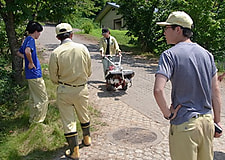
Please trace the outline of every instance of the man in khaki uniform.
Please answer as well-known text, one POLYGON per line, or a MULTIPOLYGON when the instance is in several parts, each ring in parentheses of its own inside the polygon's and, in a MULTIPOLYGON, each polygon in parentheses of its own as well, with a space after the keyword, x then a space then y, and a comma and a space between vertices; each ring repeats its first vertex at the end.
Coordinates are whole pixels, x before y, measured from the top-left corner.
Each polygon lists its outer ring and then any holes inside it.
MULTIPOLYGON (((102 35, 104 36, 100 39, 100 43, 99 45, 100 49, 100 53, 102 57, 106 56, 104 55, 115 55, 117 53, 121 54, 121 51, 118 44, 116 39, 112 36, 111 37, 110 32, 107 28, 103 28, 102 31, 102 35)), ((102 59, 104 73, 106 76, 107 72, 108 68, 109 68, 110 64, 107 60, 103 58, 104 59, 102 59)))
POLYGON ((83 138, 82 143, 84 146, 88 146, 91 144, 90 131, 90 119, 88 115, 88 91, 87 84, 88 78, 91 74, 91 60, 89 52, 87 48, 83 44, 79 44, 72 41, 72 28, 70 24, 62 23, 56 26, 56 30, 57 38, 61 41, 61 45, 54 50, 50 57, 49 64, 49 68, 50 78, 52 82, 59 85, 57 89, 57 104, 60 112, 65 134, 70 149, 66 151, 66 156, 70 158, 75 160, 79 159, 79 154, 78 135, 76 127, 76 121, 75 112, 81 124, 82 129, 83 133, 83 138))

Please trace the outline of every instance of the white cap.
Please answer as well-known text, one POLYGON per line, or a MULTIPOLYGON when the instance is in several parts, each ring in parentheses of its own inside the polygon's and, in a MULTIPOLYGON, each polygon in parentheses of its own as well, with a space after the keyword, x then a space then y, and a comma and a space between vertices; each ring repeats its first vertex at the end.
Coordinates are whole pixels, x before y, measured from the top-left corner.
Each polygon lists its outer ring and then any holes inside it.
POLYGON ((70 24, 66 23, 61 23, 57 25, 56 28, 56 34, 58 35, 69 32, 72 32, 72 28, 70 24))
POLYGON ((167 19, 166 22, 157 22, 156 24, 161 26, 172 25, 177 25, 182 26, 182 27, 191 29, 193 24, 193 21, 190 16, 186 13, 182 11, 174 11, 176 12, 172 12, 167 19))

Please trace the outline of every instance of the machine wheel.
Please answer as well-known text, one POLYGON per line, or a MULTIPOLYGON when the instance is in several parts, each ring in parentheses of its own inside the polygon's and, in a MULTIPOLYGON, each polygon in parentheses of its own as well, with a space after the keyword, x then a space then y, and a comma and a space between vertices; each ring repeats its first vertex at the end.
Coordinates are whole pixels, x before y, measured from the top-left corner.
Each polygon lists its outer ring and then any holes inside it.
POLYGON ((106 85, 106 90, 109 91, 115 91, 116 89, 113 85, 109 84, 106 85))
POLYGON ((106 87, 107 92, 108 91, 111 91, 112 90, 112 86, 108 84, 106 87))

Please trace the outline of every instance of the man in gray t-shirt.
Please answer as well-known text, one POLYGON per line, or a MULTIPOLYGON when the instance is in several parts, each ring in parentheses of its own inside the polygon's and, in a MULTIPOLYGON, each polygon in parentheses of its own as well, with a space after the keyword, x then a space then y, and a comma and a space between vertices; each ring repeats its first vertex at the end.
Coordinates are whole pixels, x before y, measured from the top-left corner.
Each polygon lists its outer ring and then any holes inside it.
POLYGON ((171 124, 169 137, 170 153, 172 160, 213 160, 213 142, 212 144, 213 137, 219 137, 223 134, 214 131, 214 122, 220 126, 221 98, 217 80, 217 70, 214 61, 213 55, 197 44, 192 42, 190 38, 193 34, 191 30, 193 23, 191 17, 184 12, 178 11, 170 14, 166 22, 158 22, 157 24, 161 26, 165 26, 164 34, 168 44, 174 44, 174 46, 162 53, 160 57, 158 71, 157 69, 154 90, 154 94, 156 101, 164 116, 171 124), (170 80, 172 84, 171 99, 171 107, 167 103, 164 94, 164 89, 165 85, 168 80, 170 80), (213 112, 215 116, 211 116, 213 112))

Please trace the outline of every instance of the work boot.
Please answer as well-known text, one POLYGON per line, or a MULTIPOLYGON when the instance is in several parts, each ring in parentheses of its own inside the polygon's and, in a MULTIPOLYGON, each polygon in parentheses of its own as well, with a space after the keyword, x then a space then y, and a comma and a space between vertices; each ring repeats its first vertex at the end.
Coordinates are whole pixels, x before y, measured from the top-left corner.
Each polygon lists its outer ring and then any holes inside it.
POLYGON ((69 149, 68 150, 67 149, 65 153, 66 157, 67 157, 74 160, 79 160, 79 149, 78 140, 78 136, 77 132, 71 132, 73 133, 64 134, 69 145, 69 149))
POLYGON ((90 146, 91 144, 91 137, 87 135, 86 137, 85 135, 82 141, 82 142, 84 145, 85 146, 90 146))
POLYGON ((81 148, 85 146, 86 147, 91 145, 90 129, 90 122, 86 123, 81 123, 81 127, 83 132, 83 137, 82 144, 79 145, 80 147, 81 148))
POLYGON ((69 149, 65 151, 67 152, 65 153, 67 158, 69 158, 73 160, 79 160, 79 154, 80 156, 79 151, 79 146, 75 146, 77 147, 74 147, 72 155, 71 152, 69 149))

